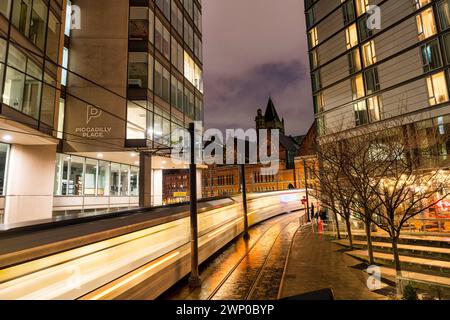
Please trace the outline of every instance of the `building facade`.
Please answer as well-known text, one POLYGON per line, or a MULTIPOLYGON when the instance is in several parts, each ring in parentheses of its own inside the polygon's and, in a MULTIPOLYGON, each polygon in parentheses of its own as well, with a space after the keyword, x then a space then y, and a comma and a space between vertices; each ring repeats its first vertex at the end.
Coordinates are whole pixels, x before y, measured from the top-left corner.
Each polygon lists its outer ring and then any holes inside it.
MULTIPOLYGON (((394 122, 407 139, 414 139, 419 147, 417 151, 432 156, 438 160, 438 166, 447 168, 450 151, 450 143, 439 143, 441 137, 449 134, 450 126, 449 73, 450 59, 450 1, 446 0, 306 0, 305 4, 312 86, 318 134, 320 139, 337 133, 352 132, 360 128, 391 128, 394 122)), ((420 165, 425 168, 433 166, 424 159, 420 165)))
POLYGON ((0 7, 0 86, 2 99, 1 110, 0 179, 3 195, 0 199, 0 223, 12 223, 51 218, 68 212, 156 205, 163 204, 163 170, 185 170, 187 165, 175 165, 166 157, 175 141, 170 135, 178 128, 185 128, 194 120, 203 121, 203 87, 202 18, 201 1, 195 0, 1 0, 0 7))
POLYGON ((57 137, 59 108, 61 64, 62 60, 62 28, 65 16, 65 8, 63 0, 1 0, 0 5, 0 91, 1 95, 0 124, 0 222, 13 223, 43 218, 51 216, 53 199, 53 178, 55 157, 58 141, 57 137))

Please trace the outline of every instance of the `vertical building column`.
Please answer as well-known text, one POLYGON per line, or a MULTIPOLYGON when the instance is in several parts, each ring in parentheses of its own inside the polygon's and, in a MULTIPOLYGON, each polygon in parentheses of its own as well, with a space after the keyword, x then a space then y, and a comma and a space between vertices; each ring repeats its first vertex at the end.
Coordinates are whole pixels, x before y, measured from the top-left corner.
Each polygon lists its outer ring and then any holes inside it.
POLYGON ((56 154, 56 145, 12 145, 10 149, 5 201, 5 224, 11 224, 52 218, 54 182, 56 154))
POLYGON ((152 170, 152 184, 153 188, 152 192, 153 204, 155 206, 159 206, 163 205, 163 170, 152 170))
POLYGON ((201 169, 197 169, 197 197, 198 199, 202 199, 203 197, 202 191, 203 189, 202 170, 201 169))
POLYGON ((151 177, 152 173, 152 166, 151 155, 142 151, 140 154, 140 159, 139 182, 139 207, 152 207, 152 181, 151 177))

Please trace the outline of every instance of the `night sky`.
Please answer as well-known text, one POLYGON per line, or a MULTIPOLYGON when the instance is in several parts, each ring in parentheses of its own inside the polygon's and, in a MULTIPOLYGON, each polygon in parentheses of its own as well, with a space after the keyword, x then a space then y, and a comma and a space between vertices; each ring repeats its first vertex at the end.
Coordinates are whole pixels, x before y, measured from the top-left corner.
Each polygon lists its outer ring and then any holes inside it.
POLYGON ((230 128, 253 128, 257 109, 265 109, 270 94, 280 115, 285 118, 287 134, 297 135, 306 133, 313 121, 313 112, 305 30, 303 0, 203 0, 203 27, 205 99, 205 117, 206 127, 223 129, 230 128))

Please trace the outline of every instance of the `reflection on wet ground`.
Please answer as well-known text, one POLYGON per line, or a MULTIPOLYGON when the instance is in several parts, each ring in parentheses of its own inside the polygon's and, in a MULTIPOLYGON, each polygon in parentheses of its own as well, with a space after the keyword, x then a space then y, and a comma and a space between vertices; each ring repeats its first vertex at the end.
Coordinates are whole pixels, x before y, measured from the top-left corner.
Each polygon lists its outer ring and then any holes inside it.
POLYGON ((250 240, 246 241, 241 237, 231 243, 201 266, 202 287, 197 289, 189 288, 187 279, 184 279, 165 293, 158 299, 191 300, 246 300, 256 300, 277 299, 280 284, 292 238, 299 226, 299 214, 292 213, 273 218, 250 229, 250 240))

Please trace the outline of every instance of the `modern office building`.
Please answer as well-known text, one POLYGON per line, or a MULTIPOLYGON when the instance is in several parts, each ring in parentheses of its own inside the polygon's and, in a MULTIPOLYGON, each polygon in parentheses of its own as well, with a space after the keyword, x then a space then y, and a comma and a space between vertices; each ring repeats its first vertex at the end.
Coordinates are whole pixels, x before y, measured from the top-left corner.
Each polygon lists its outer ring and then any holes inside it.
POLYGON ((56 132, 58 127, 60 70, 58 66, 62 60, 61 44, 63 40, 61 30, 64 20, 64 4, 62 0, 0 0, 0 91, 1 95, 0 124, 0 222, 14 223, 43 217, 42 212, 48 217, 52 211, 54 162, 58 141, 56 132))
POLYGON ((4 195, 1 199, 5 223, 10 223, 49 218, 56 212, 60 214, 71 211, 134 207, 140 205, 161 205, 163 197, 163 169, 182 170, 186 165, 176 165, 162 155, 169 155, 172 144, 171 134, 176 128, 187 127, 190 122, 203 119, 202 41, 201 2, 194 0, 5 0, 0 1, 0 82, 2 90, 0 164, 2 190, 4 195))
MULTIPOLYGON (((450 153, 450 143, 436 144, 437 138, 449 132, 450 128, 449 76, 450 58, 450 1, 446 0, 319 0, 315 1, 307 0, 305 4, 312 84, 318 135, 322 137, 359 128, 371 128, 387 126, 395 122, 401 125, 404 133, 410 138, 417 139, 417 144, 421 146, 417 151, 431 154, 446 162, 450 153)), ((447 166, 447 162, 440 164, 447 166)))
POLYGON ((158 205, 163 204, 163 170, 186 170, 186 165, 176 165, 159 154, 169 154, 172 144, 171 133, 178 128, 187 128, 190 122, 203 120, 202 40, 201 3, 193 0, 158 0, 154 1, 130 0, 73 0, 68 3, 73 13, 73 27, 67 29, 65 36, 64 60, 68 67, 64 95, 64 135, 58 160, 55 184, 55 210, 94 209, 158 205))

